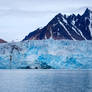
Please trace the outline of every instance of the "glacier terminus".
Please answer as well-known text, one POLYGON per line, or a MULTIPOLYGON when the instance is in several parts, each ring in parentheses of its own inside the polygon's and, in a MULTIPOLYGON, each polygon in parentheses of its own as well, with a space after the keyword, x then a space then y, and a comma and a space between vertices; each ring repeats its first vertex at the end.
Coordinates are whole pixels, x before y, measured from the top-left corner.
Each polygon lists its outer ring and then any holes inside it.
POLYGON ((6 43, 0 44, 0 69, 33 69, 92 69, 92 41, 82 41, 64 40, 55 40, 51 39, 49 40, 29 40, 21 42, 11 43, 6 43))

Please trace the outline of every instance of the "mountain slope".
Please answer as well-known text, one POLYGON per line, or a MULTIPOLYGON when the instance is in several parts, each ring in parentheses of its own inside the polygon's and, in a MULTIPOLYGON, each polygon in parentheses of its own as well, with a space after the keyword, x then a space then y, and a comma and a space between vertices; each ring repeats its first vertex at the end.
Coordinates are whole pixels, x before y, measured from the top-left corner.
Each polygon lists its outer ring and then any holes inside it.
POLYGON ((7 43, 5 40, 1 39, 0 38, 0 43, 7 43))
POLYGON ((30 33, 29 34, 29 35, 24 38, 23 41, 26 40, 38 40, 49 39, 60 40, 64 39, 73 40, 92 40, 92 11, 87 8, 83 15, 79 15, 79 14, 77 15, 73 14, 69 16, 64 15, 60 14, 60 13, 53 18, 46 26, 41 29, 38 29, 30 33))

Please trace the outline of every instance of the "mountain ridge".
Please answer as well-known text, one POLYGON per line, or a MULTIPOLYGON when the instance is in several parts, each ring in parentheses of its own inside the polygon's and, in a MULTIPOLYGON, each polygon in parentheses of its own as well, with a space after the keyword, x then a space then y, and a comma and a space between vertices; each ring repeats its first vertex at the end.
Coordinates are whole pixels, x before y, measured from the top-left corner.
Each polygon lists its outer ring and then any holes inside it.
POLYGON ((92 40, 92 19, 91 21, 92 17, 92 11, 87 8, 83 14, 83 15, 78 14, 78 15, 73 14, 69 16, 63 15, 60 13, 57 14, 47 25, 40 29, 39 28, 36 30, 30 33, 29 34, 29 35, 24 38, 23 41, 28 40, 43 40, 47 39, 62 40, 64 39, 69 40, 92 40))

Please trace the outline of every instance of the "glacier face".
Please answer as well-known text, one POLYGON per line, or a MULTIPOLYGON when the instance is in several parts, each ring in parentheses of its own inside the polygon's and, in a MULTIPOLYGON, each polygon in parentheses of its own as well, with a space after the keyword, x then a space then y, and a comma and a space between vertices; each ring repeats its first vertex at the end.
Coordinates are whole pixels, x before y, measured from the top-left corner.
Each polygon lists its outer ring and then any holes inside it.
POLYGON ((43 69, 52 69, 50 68, 57 69, 92 69, 92 41, 77 41, 61 40, 33 40, 29 41, 30 40, 22 42, 14 43, 8 43, 0 44, 0 69, 11 69, 9 68, 16 69, 22 69, 20 68, 27 69, 31 68, 34 69, 38 69, 36 68, 43 69))

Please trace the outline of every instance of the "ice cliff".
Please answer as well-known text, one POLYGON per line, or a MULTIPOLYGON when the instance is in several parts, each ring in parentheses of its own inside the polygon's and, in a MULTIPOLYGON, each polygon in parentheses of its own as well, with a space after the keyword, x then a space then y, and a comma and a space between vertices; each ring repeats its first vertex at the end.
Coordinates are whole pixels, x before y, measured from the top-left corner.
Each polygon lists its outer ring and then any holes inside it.
POLYGON ((32 69, 64 69, 92 69, 92 41, 78 41, 60 40, 62 41, 58 40, 27 40, 27 41, 15 43, 8 43, 0 44, 0 69, 32 69))

